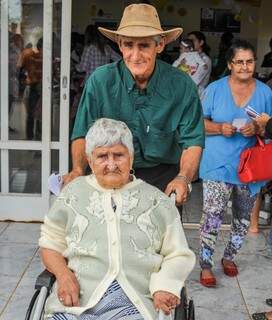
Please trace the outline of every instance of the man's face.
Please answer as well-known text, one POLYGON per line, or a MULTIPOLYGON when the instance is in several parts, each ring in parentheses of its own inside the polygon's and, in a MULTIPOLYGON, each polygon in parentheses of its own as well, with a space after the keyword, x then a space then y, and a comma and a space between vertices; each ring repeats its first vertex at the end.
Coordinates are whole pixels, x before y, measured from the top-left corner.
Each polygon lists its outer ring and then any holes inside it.
POLYGON ((146 80, 152 75, 155 65, 156 58, 157 54, 162 52, 164 48, 165 44, 163 39, 161 39, 160 43, 156 44, 155 40, 149 37, 143 38, 134 38, 122 37, 119 42, 119 48, 122 53, 124 61, 127 67, 130 71, 135 80, 146 80))

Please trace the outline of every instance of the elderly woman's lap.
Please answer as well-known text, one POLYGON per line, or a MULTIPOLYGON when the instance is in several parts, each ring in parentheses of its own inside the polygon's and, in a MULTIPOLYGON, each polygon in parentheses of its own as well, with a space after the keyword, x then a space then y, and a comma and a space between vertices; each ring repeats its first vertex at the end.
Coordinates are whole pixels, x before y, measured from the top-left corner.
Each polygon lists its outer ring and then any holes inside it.
POLYGON ((140 314, 134 315, 127 315, 123 317, 122 315, 121 318, 118 314, 110 318, 108 318, 108 315, 101 316, 85 315, 77 316, 70 314, 65 314, 61 313, 56 315, 48 320, 144 320, 140 314))
POLYGON ((53 316, 50 320, 119 320, 143 320, 143 318, 137 309, 132 303, 125 293, 116 280, 110 285, 110 286, 107 290, 98 304, 94 307, 88 310, 79 316, 76 316, 72 314, 64 313, 58 313, 53 316))

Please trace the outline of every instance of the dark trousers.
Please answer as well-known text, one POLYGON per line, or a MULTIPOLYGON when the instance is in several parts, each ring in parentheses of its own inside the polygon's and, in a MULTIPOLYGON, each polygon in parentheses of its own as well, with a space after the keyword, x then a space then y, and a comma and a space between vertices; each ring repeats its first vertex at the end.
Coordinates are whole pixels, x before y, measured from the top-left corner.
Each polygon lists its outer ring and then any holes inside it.
MULTIPOLYGON (((167 164, 161 164, 159 165, 154 167, 148 168, 136 168, 135 171, 135 176, 156 187, 162 191, 163 192, 164 192, 169 182, 174 179, 174 178, 179 172, 179 165, 167 164)), ((181 222, 182 220, 182 206, 179 206, 178 209, 180 214, 181 222)))
MULTIPOLYGON (((30 86, 30 88, 28 101, 27 108, 27 113, 26 130, 27 140, 32 140, 34 137, 34 116, 37 106, 37 104, 41 95, 41 88, 40 84, 34 84, 30 86)), ((39 121, 37 121, 36 135, 37 134, 38 136, 41 130, 39 121)))
POLYGON ((174 179, 174 177, 178 174, 179 170, 179 165, 169 164, 161 164, 159 165, 154 167, 148 168, 136 168, 135 171, 135 176, 154 186, 158 188, 162 191, 164 192, 169 182, 174 179))

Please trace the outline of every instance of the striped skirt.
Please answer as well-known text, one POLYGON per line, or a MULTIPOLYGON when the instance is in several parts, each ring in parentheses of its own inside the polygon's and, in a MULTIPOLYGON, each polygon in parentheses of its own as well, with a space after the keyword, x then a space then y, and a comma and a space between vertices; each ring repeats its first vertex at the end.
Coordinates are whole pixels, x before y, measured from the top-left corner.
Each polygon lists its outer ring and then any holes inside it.
POLYGON ((76 316, 72 314, 64 313, 57 313, 49 320, 144 320, 143 318, 137 309, 132 303, 127 296, 116 280, 110 285, 110 286, 105 293, 97 305, 92 308, 87 310, 82 314, 80 316, 76 316))

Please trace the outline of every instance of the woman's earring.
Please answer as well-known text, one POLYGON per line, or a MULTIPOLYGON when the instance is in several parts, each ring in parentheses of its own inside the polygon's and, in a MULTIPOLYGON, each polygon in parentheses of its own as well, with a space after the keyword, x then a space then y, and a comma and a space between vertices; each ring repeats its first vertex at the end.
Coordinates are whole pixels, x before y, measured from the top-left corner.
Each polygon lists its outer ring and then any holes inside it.
POLYGON ((132 167, 130 170, 130 174, 133 175, 135 174, 135 171, 132 167))

